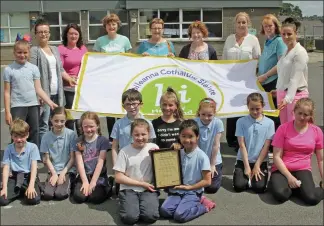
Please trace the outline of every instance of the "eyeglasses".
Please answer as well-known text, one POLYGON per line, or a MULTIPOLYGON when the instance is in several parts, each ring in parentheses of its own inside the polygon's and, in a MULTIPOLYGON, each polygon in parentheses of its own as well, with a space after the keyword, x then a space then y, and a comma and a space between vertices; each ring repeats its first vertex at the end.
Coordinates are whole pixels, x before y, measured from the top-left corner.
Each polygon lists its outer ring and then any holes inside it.
POLYGON ((131 108, 129 107, 134 107, 134 108, 138 107, 141 103, 140 102, 136 102, 134 103, 128 103, 124 104, 124 107, 131 108))
POLYGON ((38 31, 35 33, 40 34, 46 34, 46 35, 50 33, 49 31, 38 31))

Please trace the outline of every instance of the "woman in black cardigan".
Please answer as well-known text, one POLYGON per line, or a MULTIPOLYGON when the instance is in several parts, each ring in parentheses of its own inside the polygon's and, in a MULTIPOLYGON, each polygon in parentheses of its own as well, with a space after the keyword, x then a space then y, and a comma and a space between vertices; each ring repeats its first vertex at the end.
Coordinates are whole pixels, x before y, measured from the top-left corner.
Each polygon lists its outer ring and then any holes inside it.
POLYGON ((193 41, 191 43, 183 47, 180 52, 179 57, 194 60, 217 60, 217 56, 216 51, 212 46, 203 41, 203 39, 208 37, 208 30, 205 24, 199 21, 195 21, 189 26, 188 30, 188 34, 189 38, 193 41))

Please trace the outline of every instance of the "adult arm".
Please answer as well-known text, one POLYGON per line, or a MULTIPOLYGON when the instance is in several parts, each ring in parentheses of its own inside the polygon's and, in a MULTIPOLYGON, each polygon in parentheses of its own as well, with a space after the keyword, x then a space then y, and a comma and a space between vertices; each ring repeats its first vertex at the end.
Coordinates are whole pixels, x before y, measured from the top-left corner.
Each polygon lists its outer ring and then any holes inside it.
POLYGON ((37 94, 42 100, 49 105, 51 109, 53 109, 58 106, 48 97, 48 96, 43 89, 42 90, 41 84, 39 79, 35 79, 37 80, 34 80, 34 86, 37 94))

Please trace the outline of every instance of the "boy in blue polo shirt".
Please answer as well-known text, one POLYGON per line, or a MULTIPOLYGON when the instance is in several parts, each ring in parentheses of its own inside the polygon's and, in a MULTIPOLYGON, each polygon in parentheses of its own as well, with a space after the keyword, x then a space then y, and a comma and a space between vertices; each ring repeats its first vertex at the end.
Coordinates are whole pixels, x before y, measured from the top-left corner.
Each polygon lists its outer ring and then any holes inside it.
POLYGON ((74 154, 72 145, 76 142, 77 138, 77 134, 73 131, 65 127, 67 117, 65 109, 62 107, 56 107, 51 113, 51 122, 53 126, 51 131, 46 132, 42 139, 41 144, 40 152, 44 154, 43 156, 44 164, 48 167, 49 173, 45 186, 43 197, 45 200, 49 200, 54 199, 61 200, 66 199, 69 195, 71 190, 71 186, 75 179, 74 154))
MULTIPOLYGON (((137 118, 145 118, 139 113, 142 103, 142 95, 138 90, 134 89, 129 89, 123 93, 122 97, 122 101, 123 107, 127 113, 123 118, 117 120, 113 127, 111 138, 113 138, 112 147, 112 156, 113 166, 114 166, 117 158, 118 150, 120 150, 124 147, 132 143, 132 137, 130 132, 131 130, 131 123, 137 118)), ((149 124, 150 128, 150 134, 149 139, 155 139, 156 137, 153 126, 151 122, 147 120, 149 124)), ((119 189, 119 184, 116 184, 116 195, 119 189)))
POLYGON ((247 116, 240 118, 237 122, 236 131, 235 135, 238 137, 239 149, 233 177, 233 186, 236 192, 241 192, 251 187, 255 193, 260 193, 264 192, 267 186, 268 176, 268 154, 271 141, 275 131, 274 122, 270 119, 263 115, 263 108, 265 104, 262 95, 258 93, 251 93, 247 98, 247 104, 250 114, 247 116))
POLYGON ((39 147, 40 143, 39 136, 39 103, 37 95, 52 108, 57 106, 47 95, 42 89, 40 81, 40 73, 38 67, 28 62, 30 47, 28 42, 24 40, 20 40, 15 43, 14 48, 14 53, 15 61, 4 69, 4 73, 3 77, 4 83, 4 94, 5 116, 6 123, 10 125, 13 119, 19 118, 27 122, 30 127, 30 135, 28 141, 29 141, 35 144, 39 147))
POLYGON ((8 145, 4 153, 3 159, 2 186, 0 194, 0 206, 5 206, 19 197, 24 196, 26 204, 35 205, 40 203, 40 193, 39 180, 37 176, 37 162, 40 158, 38 147, 35 144, 27 142, 27 140, 29 133, 29 125, 21 119, 15 119, 11 125, 11 135, 14 143, 8 145), (13 174, 9 176, 10 168, 13 174))

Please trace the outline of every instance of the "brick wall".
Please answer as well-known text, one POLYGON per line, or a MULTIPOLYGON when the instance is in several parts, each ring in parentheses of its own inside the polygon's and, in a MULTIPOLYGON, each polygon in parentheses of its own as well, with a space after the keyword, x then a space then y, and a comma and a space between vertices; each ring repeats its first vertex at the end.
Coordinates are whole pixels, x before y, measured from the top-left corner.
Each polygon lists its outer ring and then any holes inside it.
MULTIPOLYGON (((217 54, 221 57, 224 43, 227 36, 235 32, 234 19, 236 14, 240 12, 246 12, 250 15, 251 19, 252 25, 251 27, 257 29, 257 35, 262 46, 265 38, 259 35, 261 24, 261 20, 264 15, 270 13, 277 14, 280 10, 277 8, 223 8, 223 39, 218 41, 208 41, 216 50, 217 54)), ((92 50, 93 43, 86 43, 88 39, 88 20, 86 11, 81 11, 81 27, 84 40, 89 50, 92 50)), ((1 46, 1 65, 5 65, 13 61, 13 57, 12 50, 12 46, 1 46)), ((129 26, 130 28, 130 41, 133 47, 133 51, 136 51, 138 44, 139 46, 138 37, 138 24, 130 22, 129 26)), ((179 53, 182 47, 188 43, 188 41, 173 41, 177 55, 179 53)), ((129 15, 133 14, 137 15, 137 10, 129 10, 129 15)), ((30 17, 37 16, 37 13, 34 12, 30 13, 30 17)), ((35 38, 33 35, 33 45, 35 42, 35 38)), ((34 34, 33 30, 31 34, 34 34)))

